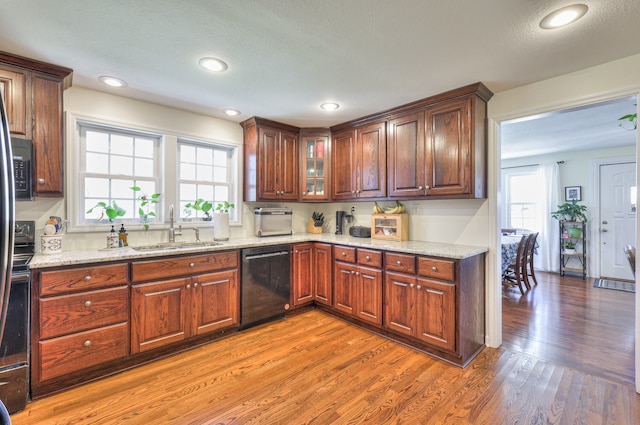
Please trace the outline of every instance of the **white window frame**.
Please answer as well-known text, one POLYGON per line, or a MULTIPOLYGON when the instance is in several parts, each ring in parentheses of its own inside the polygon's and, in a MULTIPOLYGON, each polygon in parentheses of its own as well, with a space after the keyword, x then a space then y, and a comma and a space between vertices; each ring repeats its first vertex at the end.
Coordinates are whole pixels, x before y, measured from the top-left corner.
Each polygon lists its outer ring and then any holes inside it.
MULTIPOLYGON (((501 222, 503 227, 509 228, 513 228, 510 218, 511 206, 512 203, 510 197, 511 192, 510 177, 524 175, 540 175, 540 167, 535 165, 529 166, 522 166, 510 168, 506 168, 502 170, 502 202, 503 206, 502 211, 502 218, 501 222)), ((533 203, 536 207, 538 213, 536 216, 536 226, 540 228, 540 220, 543 218, 539 215, 544 213, 542 209, 541 199, 535 199, 533 203)), ((536 229, 528 229, 532 231, 536 229)))

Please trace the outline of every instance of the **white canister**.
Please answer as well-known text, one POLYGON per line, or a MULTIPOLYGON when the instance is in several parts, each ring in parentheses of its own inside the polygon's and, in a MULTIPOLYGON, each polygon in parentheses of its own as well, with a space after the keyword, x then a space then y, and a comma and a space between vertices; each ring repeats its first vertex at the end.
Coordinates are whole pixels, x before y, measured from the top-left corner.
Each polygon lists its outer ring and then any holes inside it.
POLYGON ((41 235, 41 254, 56 254, 62 252, 62 243, 63 235, 41 235))

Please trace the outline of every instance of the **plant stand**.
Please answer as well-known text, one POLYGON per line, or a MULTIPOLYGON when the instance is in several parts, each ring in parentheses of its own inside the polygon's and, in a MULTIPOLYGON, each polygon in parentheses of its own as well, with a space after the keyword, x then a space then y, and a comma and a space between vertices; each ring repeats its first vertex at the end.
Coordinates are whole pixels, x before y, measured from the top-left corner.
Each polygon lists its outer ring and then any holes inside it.
POLYGON ((586 236, 586 222, 564 221, 559 221, 560 231, 560 275, 564 276, 566 272, 573 273, 582 274, 583 280, 586 279, 587 265, 586 236), (574 243, 575 248, 571 249, 565 248, 568 242, 574 243))

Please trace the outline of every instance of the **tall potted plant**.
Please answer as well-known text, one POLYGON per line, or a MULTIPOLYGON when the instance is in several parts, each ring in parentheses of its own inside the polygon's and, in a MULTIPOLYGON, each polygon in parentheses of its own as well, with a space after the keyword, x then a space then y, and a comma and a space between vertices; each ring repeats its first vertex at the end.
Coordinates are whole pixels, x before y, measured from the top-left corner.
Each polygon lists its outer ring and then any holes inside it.
POLYGON ((236 207, 233 203, 229 203, 228 201, 226 201, 217 204, 216 209, 215 207, 216 212, 213 219, 214 227, 214 240, 220 240, 224 241, 229 240, 230 235, 229 224, 229 210, 236 207))
MULTIPOLYGON (((570 202, 566 202, 558 206, 558 210, 550 213, 552 217, 558 220, 564 220, 570 222, 586 222, 587 218, 586 214, 587 210, 587 206, 578 204, 575 199, 570 202)), ((569 227, 569 235, 573 238, 578 238, 582 237, 582 227, 571 226, 573 227, 569 227)))

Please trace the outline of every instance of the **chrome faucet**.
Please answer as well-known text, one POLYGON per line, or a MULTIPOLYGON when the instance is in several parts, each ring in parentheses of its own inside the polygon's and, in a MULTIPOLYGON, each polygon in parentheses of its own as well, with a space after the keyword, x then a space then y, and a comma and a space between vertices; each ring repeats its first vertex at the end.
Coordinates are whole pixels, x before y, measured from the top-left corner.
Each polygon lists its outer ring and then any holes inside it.
POLYGON ((182 232, 181 226, 180 224, 177 232, 175 228, 174 227, 174 205, 170 203, 169 212, 170 223, 169 234, 169 243, 174 243, 175 241, 175 237, 176 235, 181 236, 182 232))

